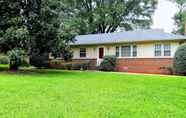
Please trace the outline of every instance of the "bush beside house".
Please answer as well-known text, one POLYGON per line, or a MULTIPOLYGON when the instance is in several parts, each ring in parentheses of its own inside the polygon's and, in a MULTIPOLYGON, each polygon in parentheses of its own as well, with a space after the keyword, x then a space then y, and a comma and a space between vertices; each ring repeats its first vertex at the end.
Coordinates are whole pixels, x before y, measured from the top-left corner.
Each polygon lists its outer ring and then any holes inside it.
POLYGON ((30 56, 30 63, 31 65, 36 67, 39 68, 44 68, 42 67, 47 68, 49 65, 49 55, 46 53, 41 55, 37 54, 32 54, 32 56, 30 56))
POLYGON ((9 64, 9 58, 6 56, 0 56, 0 64, 9 64))
POLYGON ((90 61, 80 62, 74 62, 72 61, 66 62, 62 60, 56 60, 58 59, 54 60, 51 60, 50 63, 50 68, 60 69, 71 70, 88 70, 90 66, 90 61))
POLYGON ((102 63, 100 65, 99 69, 103 71, 114 71, 116 66, 116 57, 114 56, 104 56, 102 63))
POLYGON ((180 46, 177 50, 175 54, 175 56, 173 62, 173 66, 174 70, 177 74, 186 75, 186 44, 184 44, 180 46))
POLYGON ((174 74, 174 70, 172 66, 168 66, 164 67, 160 67, 160 69, 162 73, 160 74, 169 75, 173 75, 174 74))

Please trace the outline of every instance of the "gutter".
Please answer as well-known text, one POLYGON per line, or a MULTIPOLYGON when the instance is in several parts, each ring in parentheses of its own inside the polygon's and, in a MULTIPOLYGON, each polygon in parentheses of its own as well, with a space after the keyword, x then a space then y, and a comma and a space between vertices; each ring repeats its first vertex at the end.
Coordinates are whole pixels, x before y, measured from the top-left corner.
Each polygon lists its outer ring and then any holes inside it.
POLYGON ((166 40, 145 40, 137 41, 139 40, 134 41, 136 40, 131 41, 127 41, 117 42, 111 42, 97 43, 92 43, 78 44, 72 43, 74 44, 70 44, 70 46, 83 46, 86 45, 84 46, 91 45, 100 45, 111 44, 115 44, 128 43, 140 43, 149 42, 153 42, 158 41, 156 42, 164 41, 162 42, 167 41, 175 41, 173 42, 180 41, 186 41, 186 39, 170 39, 166 40))

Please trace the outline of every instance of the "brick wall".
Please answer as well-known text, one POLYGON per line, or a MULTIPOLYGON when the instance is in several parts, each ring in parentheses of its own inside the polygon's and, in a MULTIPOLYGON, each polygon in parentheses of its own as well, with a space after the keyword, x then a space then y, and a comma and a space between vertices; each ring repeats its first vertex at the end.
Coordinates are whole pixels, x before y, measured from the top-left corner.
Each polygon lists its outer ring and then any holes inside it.
MULTIPOLYGON (((163 67, 170 67, 172 64, 172 59, 170 58, 136 58, 134 59, 130 58, 124 59, 124 58, 122 59, 117 59, 116 70, 117 71, 122 72, 126 72, 141 73, 158 74, 168 74, 170 73, 166 70, 160 69, 163 67)), ((81 63, 85 62, 89 60, 90 62, 90 70, 95 70, 96 68, 96 59, 73 59, 72 63, 81 63)), ((61 65, 51 65, 50 63, 50 67, 55 68, 60 68, 61 65)))
POLYGON ((117 62, 116 71, 129 72, 140 73, 144 73, 161 74, 168 74, 170 73, 166 72, 167 71, 160 68, 164 67, 170 67, 172 64, 172 59, 170 58, 138 58, 134 59, 118 59, 117 62))

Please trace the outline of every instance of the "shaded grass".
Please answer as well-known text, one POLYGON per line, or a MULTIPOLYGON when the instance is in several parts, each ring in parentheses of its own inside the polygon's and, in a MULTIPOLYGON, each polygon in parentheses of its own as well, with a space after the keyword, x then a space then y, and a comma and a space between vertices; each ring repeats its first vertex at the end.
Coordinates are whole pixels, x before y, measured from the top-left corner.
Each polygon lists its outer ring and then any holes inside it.
POLYGON ((0 71, 3 71, 8 70, 9 66, 8 64, 0 64, 0 71))
POLYGON ((91 72, 83 72, 52 70, 24 70, 17 72, 0 72, 0 117, 19 118, 44 118, 108 118, 181 118, 186 117, 186 77, 181 77, 142 75, 115 73, 91 72))

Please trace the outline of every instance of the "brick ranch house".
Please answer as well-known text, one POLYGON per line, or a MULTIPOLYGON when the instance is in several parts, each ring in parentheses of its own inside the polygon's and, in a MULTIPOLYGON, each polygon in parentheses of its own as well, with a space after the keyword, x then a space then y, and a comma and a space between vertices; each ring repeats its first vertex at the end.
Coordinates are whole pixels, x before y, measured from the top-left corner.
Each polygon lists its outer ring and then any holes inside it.
POLYGON ((128 72, 143 73, 151 73, 162 74, 162 67, 168 67, 172 65, 172 61, 175 53, 177 49, 180 45, 186 41, 186 36, 178 35, 171 34, 163 32, 162 30, 155 29, 153 30, 140 30, 124 32, 112 33, 83 35, 77 36, 75 38, 75 42, 71 44, 71 49, 73 52, 73 61, 78 62, 83 62, 89 60, 91 63, 91 69, 95 69, 100 64, 103 59, 104 55, 114 55, 118 58, 117 59, 116 71, 128 72))

